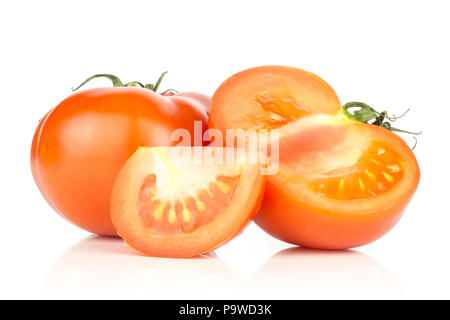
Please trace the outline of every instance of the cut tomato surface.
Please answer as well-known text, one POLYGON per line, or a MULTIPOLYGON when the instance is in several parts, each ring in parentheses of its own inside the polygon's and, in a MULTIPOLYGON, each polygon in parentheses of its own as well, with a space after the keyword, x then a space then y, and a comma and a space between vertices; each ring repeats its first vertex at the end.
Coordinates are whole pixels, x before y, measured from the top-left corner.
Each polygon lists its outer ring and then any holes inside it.
POLYGON ((279 145, 279 170, 277 174, 269 177, 265 196, 260 212, 254 221, 267 232, 282 240, 307 247, 323 249, 344 249, 359 246, 374 241, 390 230, 398 220, 416 190, 420 175, 418 164, 411 150, 399 136, 383 128, 350 120, 341 115, 336 116, 316 115, 293 122, 281 129, 279 145))
POLYGON ((166 257, 191 257, 211 251, 234 237, 245 227, 258 211, 264 191, 265 178, 260 173, 260 166, 247 160, 239 160, 236 156, 230 164, 229 152, 236 152, 232 149, 201 147, 190 148, 186 147, 153 147, 151 148, 139 148, 136 152, 126 163, 119 174, 113 188, 111 200, 111 217, 118 233, 129 246, 146 255, 166 257))
POLYGON ((210 126, 221 130, 232 129, 262 129, 279 128, 290 122, 308 115, 320 113, 327 114, 337 114, 341 108, 341 104, 334 90, 323 80, 314 74, 300 69, 282 66, 263 66, 244 70, 232 76, 222 83, 213 96, 209 121, 210 126))

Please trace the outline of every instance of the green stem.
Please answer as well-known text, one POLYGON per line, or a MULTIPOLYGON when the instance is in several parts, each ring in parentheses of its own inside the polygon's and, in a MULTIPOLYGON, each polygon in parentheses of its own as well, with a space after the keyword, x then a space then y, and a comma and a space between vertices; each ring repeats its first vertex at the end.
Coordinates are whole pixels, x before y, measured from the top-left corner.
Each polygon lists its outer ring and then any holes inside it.
POLYGON ((96 78, 105 78, 110 79, 114 87, 139 87, 148 89, 152 91, 157 92, 162 81, 164 77, 167 73, 167 71, 164 71, 158 79, 156 83, 156 84, 144 84, 138 81, 134 81, 123 84, 123 82, 116 76, 109 74, 97 74, 92 76, 88 78, 75 88, 72 88, 72 91, 76 91, 90 81, 96 78))
POLYGON ((361 102, 347 102, 343 107, 343 111, 346 116, 350 119, 357 121, 364 122, 366 122, 376 117, 378 114, 375 110, 366 104, 361 102), (349 109, 353 109, 354 108, 359 108, 359 110, 354 111, 354 114, 350 113, 349 109))
POLYGON ((123 85, 126 87, 140 87, 144 88, 146 86, 142 84, 143 83, 136 81, 132 81, 134 82, 129 82, 123 85))
POLYGON ((423 132, 413 132, 400 129, 393 127, 390 122, 393 122, 405 116, 409 109, 400 116, 389 116, 387 111, 379 112, 368 105, 364 103, 360 102, 347 102, 343 107, 343 113, 350 119, 357 121, 374 125, 379 126, 391 131, 399 132, 417 135, 421 134, 423 132), (350 109, 357 109, 352 112, 350 112, 350 109), (368 122, 372 120, 372 122, 368 122))
POLYGON ((169 71, 166 71, 161 74, 153 88, 153 91, 157 92, 156 91, 158 90, 162 80, 164 77, 168 72, 169 71))
POLYGON ((179 94, 179 92, 177 90, 173 89, 169 89, 165 90, 165 91, 161 93, 163 95, 169 93, 179 94))
MULTIPOLYGON (((393 127, 391 123, 403 117, 408 113, 409 109, 404 112, 401 116, 394 116, 396 115, 389 116, 387 111, 379 112, 368 105, 364 103, 360 102, 348 102, 343 107, 343 112, 349 119, 378 126, 394 132, 398 132, 410 134, 415 135, 420 135, 423 131, 417 132, 413 132, 400 129, 393 127), (353 112, 350 112, 350 109, 353 109, 353 112), (372 122, 368 122, 372 120, 372 122)), ((417 146, 417 140, 414 136, 415 143, 412 150, 417 146)))
POLYGON ((103 77, 108 79, 112 81, 114 87, 120 87, 124 86, 121 80, 117 77, 113 75, 109 74, 97 74, 88 78, 78 86, 76 88, 72 88, 72 91, 76 91, 90 81, 96 78, 100 78, 103 77))

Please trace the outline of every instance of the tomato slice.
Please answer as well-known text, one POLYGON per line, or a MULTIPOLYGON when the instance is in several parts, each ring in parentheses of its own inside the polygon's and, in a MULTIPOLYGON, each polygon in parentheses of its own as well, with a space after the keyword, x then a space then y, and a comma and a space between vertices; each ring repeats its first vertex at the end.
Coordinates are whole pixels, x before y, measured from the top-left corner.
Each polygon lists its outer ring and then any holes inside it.
POLYGON ((154 147, 150 148, 139 148, 123 167, 114 185, 111 201, 111 215, 113 223, 119 234, 129 246, 147 255, 166 257, 190 257, 208 252, 225 243, 239 233, 251 220, 259 208, 263 194, 265 178, 260 173, 260 166, 246 161, 235 161, 230 164, 225 162, 227 152, 233 149, 200 147, 191 148, 179 147, 154 147))
POLYGON ((222 83, 213 96, 209 121, 209 126, 222 130, 229 129, 262 129, 279 128, 294 120, 316 113, 335 114, 341 110, 341 104, 334 90, 323 80, 314 74, 300 69, 282 66, 263 66, 244 70, 232 76, 222 83))
POLYGON ((255 220, 264 230, 282 240, 307 247, 323 249, 344 249, 359 246, 374 241, 392 228, 398 220, 416 190, 420 176, 418 164, 411 150, 399 136, 383 128, 349 120, 343 116, 317 115, 301 119, 288 125, 281 129, 279 145, 279 170, 277 174, 268 177, 268 185, 260 212, 255 220))

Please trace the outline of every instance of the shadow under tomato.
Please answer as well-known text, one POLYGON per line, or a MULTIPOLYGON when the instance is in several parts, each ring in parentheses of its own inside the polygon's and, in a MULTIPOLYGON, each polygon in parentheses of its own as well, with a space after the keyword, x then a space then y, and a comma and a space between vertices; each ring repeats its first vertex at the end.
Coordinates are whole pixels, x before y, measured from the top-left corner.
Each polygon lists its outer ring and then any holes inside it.
MULTIPOLYGON (((121 238, 117 237, 112 237, 96 235, 92 235, 80 241, 68 250, 76 251, 91 250, 96 250, 113 254, 132 256, 139 256, 151 259, 157 258, 159 257, 155 257, 147 256, 133 249, 127 247, 121 238)), ((217 255, 213 252, 209 252, 207 253, 189 258, 182 258, 185 259, 216 259, 217 255)))
POLYGON ((121 239, 117 238, 94 236, 89 236, 68 249, 54 264, 48 272, 43 287, 44 294, 51 297, 88 298, 100 298, 115 297, 129 298, 146 297, 150 299, 179 298, 207 298, 213 284, 224 287, 223 294, 229 296, 233 289, 233 283, 237 281, 236 274, 212 253, 189 259, 176 259, 158 258, 143 256, 127 248, 121 239))
POLYGON ((298 247, 294 247, 282 250, 274 255, 256 271, 251 280, 253 286, 268 287, 273 289, 273 295, 269 298, 307 298, 333 299, 348 298, 354 299, 363 298, 383 298, 396 297, 402 293, 400 284, 393 272, 377 261, 364 253, 354 250, 333 251, 323 250, 316 250, 298 247))

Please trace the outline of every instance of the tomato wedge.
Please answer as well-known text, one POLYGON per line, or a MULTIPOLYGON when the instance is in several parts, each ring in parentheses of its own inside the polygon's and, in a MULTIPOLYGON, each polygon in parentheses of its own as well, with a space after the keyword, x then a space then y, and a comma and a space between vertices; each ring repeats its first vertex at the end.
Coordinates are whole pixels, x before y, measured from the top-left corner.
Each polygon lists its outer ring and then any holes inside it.
POLYGON ((317 115, 304 118, 285 126, 281 131, 279 145, 279 170, 277 174, 269 177, 263 203, 255 221, 259 226, 272 235, 282 240, 307 247, 321 249, 344 249, 360 246, 374 241, 390 230, 396 223, 415 192, 420 178, 420 172, 415 156, 403 140, 395 134, 383 128, 350 120, 342 116, 317 115))
POLYGON ((261 66, 242 71, 232 76, 223 82, 216 91, 212 98, 212 104, 209 120, 209 126, 225 131, 227 129, 262 129, 279 128, 290 122, 305 116, 318 113, 331 114, 338 114, 341 109, 341 103, 331 86, 315 74, 297 68, 282 66, 261 66))
POLYGON ((264 192, 265 177, 260 174, 260 166, 246 161, 225 162, 227 152, 234 152, 234 149, 205 147, 142 147, 137 150, 126 163, 120 172, 114 185, 111 198, 111 217, 118 233, 129 246, 146 255, 165 257, 191 257, 211 251, 233 238, 245 227, 258 211, 264 192))

